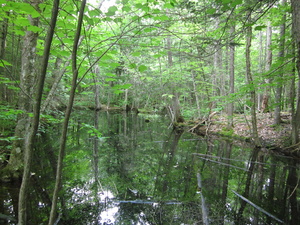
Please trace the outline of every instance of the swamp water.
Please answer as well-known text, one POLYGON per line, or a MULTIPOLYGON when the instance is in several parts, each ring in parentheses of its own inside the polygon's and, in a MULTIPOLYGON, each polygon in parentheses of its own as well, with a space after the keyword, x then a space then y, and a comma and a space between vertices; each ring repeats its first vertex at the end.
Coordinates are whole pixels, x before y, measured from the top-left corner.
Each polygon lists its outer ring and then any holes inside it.
MULTIPOLYGON (((90 111, 74 113, 68 137, 64 171, 63 196, 59 201, 60 213, 57 223, 70 225, 109 224, 172 224, 176 225, 191 224, 242 224, 300 224, 298 163, 291 158, 275 155, 270 152, 235 145, 229 141, 207 139, 184 132, 170 129, 168 119, 160 116, 105 113, 94 113, 90 111)), ((51 135, 45 137, 49 142, 41 141, 37 145, 35 165, 32 172, 32 185, 28 202, 29 224, 47 224, 53 187, 56 155, 54 150, 58 148, 59 131, 52 130, 51 135)), ((14 219, 17 213, 18 187, 6 184, 0 184, 0 224, 15 224, 14 219)))

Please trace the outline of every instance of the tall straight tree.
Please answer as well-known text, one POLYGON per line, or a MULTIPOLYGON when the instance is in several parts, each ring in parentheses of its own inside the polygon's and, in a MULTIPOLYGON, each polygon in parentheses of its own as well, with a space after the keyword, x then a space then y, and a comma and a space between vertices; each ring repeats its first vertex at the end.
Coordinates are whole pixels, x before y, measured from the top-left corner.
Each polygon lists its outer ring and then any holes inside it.
POLYGON ((86 4, 86 0, 82 0, 79 12, 78 22, 73 44, 72 57, 72 75, 73 73, 71 88, 70 92, 69 99, 65 115, 60 142, 56 174, 56 178, 54 190, 53 194, 51 210, 48 224, 51 225, 55 224, 58 197, 61 186, 62 179, 63 159, 64 159, 66 142, 67 136, 68 126, 74 101, 78 78, 79 70, 77 63, 77 57, 78 45, 80 37, 83 21, 84 12, 86 4))
MULTIPOLYGON (((229 93, 232 94, 235 92, 234 84, 235 78, 235 64, 234 66, 235 60, 235 44, 232 42, 229 47, 230 48, 229 51, 229 93)), ((233 118, 234 106, 233 101, 230 101, 228 105, 228 128, 232 128, 233 126, 233 118)), ((233 35, 235 32, 235 25, 232 25, 230 31, 233 35)))
MULTIPOLYGON (((31 119, 28 114, 33 112, 33 102, 34 90, 33 86, 36 82, 37 73, 36 68, 36 48, 38 36, 38 33, 33 31, 27 30, 23 38, 22 55, 21 60, 20 89, 18 103, 18 108, 24 112, 22 114, 18 115, 17 124, 15 128, 15 136, 19 138, 14 142, 12 151, 7 168, 13 178, 18 178, 22 175, 21 171, 23 170, 23 157, 25 146, 26 142, 29 132, 31 119)), ((27 16, 31 26, 38 26, 39 21, 38 17, 33 18, 30 14, 27 16)), ((31 6, 38 9, 39 0, 35 0, 31 2, 31 6)))
POLYGON ((256 146, 260 146, 260 142, 259 140, 257 127, 256 108, 256 93, 254 88, 254 84, 251 69, 251 57, 250 57, 252 38, 252 26, 248 26, 246 29, 246 79, 250 89, 250 97, 252 105, 251 106, 251 113, 252 131, 252 135, 256 146))
MULTIPOLYGON (((27 206, 27 197, 28 189, 30 178, 31 165, 33 152, 33 143, 34 143, 39 124, 41 103, 46 74, 48 63, 51 45, 55 29, 58 12, 59 0, 55 0, 53 6, 52 12, 52 16, 49 29, 47 35, 44 50, 42 62, 41 71, 39 78, 37 87, 35 91, 35 97, 33 105, 33 116, 30 122, 26 127, 28 132, 24 137, 25 141, 24 148, 24 169, 20 191, 19 197, 18 220, 18 225, 23 225, 27 224, 27 206)), ((28 42, 30 47, 31 43, 36 45, 36 35, 34 35, 34 43, 28 42)), ((33 6, 38 8, 39 0, 37 0, 33 6)), ((33 35, 28 32, 29 37, 33 35)), ((31 52, 33 58, 35 53, 31 52)))
MULTIPOLYGON (((266 58, 265 71, 269 71, 271 67, 272 61, 272 51, 271 47, 272 35, 272 27, 270 23, 270 21, 268 21, 266 36, 266 58)), ((261 111, 264 113, 269 111, 269 105, 270 91, 270 87, 269 85, 271 82, 270 78, 266 78, 268 79, 265 79, 266 84, 268 84, 265 89, 265 90, 262 102, 261 111)))
MULTIPOLYGON (((279 81, 276 88, 275 93, 275 102, 274 119, 274 123, 275 125, 279 125, 281 121, 281 115, 280 117, 281 111, 281 107, 282 97, 281 99, 282 93, 282 83, 279 81)), ((280 26, 280 34, 279 49, 278 56, 279 60, 283 62, 285 47, 285 38, 286 24, 285 26, 286 20, 286 14, 285 12, 282 18, 282 22, 280 26)), ((281 67, 280 71, 279 78, 282 78, 283 76, 284 71, 281 67)), ((282 0, 281 5, 284 6, 285 6, 286 2, 286 0, 282 0)))
MULTIPOLYGON (((300 1, 298 0, 291 0, 292 18, 292 33, 295 45, 296 53, 296 66, 298 74, 299 79, 300 77, 300 1)), ((295 112, 292 116, 292 135, 291 133, 292 139, 292 144, 295 144, 299 142, 299 126, 300 120, 299 122, 300 114, 300 82, 298 82, 298 93, 296 97, 297 103, 295 112)))

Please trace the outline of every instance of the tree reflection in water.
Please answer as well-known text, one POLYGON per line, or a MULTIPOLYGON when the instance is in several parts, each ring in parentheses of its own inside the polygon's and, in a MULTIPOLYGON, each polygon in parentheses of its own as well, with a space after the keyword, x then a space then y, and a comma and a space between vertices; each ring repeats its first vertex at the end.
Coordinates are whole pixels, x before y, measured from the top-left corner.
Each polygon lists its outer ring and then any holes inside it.
MULTIPOLYGON (((292 159, 242 145, 241 143, 198 137, 180 130, 172 130, 168 128, 169 122, 163 117, 153 115, 147 124, 145 120, 146 116, 133 114, 116 114, 100 112, 77 112, 74 116, 68 141, 64 172, 63 192, 60 199, 60 219, 59 224, 205 224, 280 224, 279 219, 286 224, 299 224, 299 190, 298 180, 299 166, 297 161, 292 159), (203 221, 203 197, 207 216, 207 222, 203 221), (201 176, 201 188, 197 187, 197 173, 201 176)), ((52 166, 54 162, 52 156, 56 154, 57 142, 54 138, 50 139, 50 135, 45 135, 37 145, 37 149, 35 165, 29 204, 31 211, 29 216, 30 224, 41 224, 48 219, 49 205, 44 197, 52 193, 54 176, 52 166)), ((17 196, 11 187, 5 184, 1 184, 1 211, 0 218, 1 224, 16 224, 7 218, 15 217, 17 209, 17 196)))

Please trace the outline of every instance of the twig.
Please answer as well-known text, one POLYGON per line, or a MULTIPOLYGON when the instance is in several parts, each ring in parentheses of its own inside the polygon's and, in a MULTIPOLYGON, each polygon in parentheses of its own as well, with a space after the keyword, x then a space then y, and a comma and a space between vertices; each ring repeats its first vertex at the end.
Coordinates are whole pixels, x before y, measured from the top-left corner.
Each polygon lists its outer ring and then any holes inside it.
POLYGON ((284 221, 281 220, 276 217, 255 204, 248 199, 244 197, 236 192, 232 190, 232 192, 240 198, 245 201, 252 206, 261 212, 272 218, 281 223, 284 224, 284 221))

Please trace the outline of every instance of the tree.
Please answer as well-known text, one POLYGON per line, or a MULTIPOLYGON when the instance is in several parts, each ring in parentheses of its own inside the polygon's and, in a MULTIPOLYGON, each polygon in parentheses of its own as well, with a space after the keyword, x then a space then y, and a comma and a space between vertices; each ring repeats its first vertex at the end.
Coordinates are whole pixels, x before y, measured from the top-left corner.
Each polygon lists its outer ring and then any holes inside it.
MULTIPOLYGON (((281 116, 282 92, 282 85, 279 83, 275 91, 275 102, 274 119, 274 123, 275 125, 279 125, 281 122, 281 116)), ((285 12, 282 18, 282 22, 280 26, 280 34, 279 39, 280 37, 279 46, 278 58, 281 62, 284 58, 285 52, 285 45, 286 21, 286 14, 285 12)), ((282 78, 284 73, 284 71, 282 67, 280 70, 279 78, 282 78)), ((285 6, 286 2, 286 0, 282 0, 281 3, 282 6, 285 6)))
MULTIPOLYGON (((229 50, 229 94, 234 94, 235 90, 234 86, 235 74, 235 47, 234 43, 230 43, 229 50)), ((232 128, 233 126, 233 119, 234 105, 233 101, 230 101, 228 105, 228 119, 229 117, 228 124, 228 128, 232 128)), ((231 29, 231 33, 235 33, 235 25, 232 25, 231 29)))
POLYGON ((252 27, 250 26, 249 25, 246 29, 247 33, 246 34, 246 77, 247 83, 249 86, 250 90, 251 108, 251 115, 252 129, 252 133, 255 145, 258 146, 260 146, 261 145, 259 139, 257 128, 256 108, 256 93, 255 91, 253 79, 251 71, 251 65, 250 50, 252 38, 252 27))
MULTIPOLYGON (((15 130, 15 134, 18 138, 14 143, 12 152, 7 169, 12 175, 15 179, 22 176, 23 164, 23 153, 25 159, 24 149, 26 148, 26 144, 30 145, 29 137, 28 135, 30 130, 31 120, 29 114, 33 112, 33 96, 35 96, 35 91, 32 87, 36 81, 37 71, 35 67, 37 66, 36 61, 37 60, 36 53, 36 48, 38 36, 38 33, 33 31, 27 30, 23 39, 22 57, 21 61, 20 88, 18 105, 19 109, 24 112, 18 116, 17 124, 15 130)), ((28 15, 28 19, 31 26, 37 27, 39 22, 39 17, 32 17, 32 15, 28 15)), ((32 7, 34 11, 40 2, 39 0, 32 1, 32 7)))
MULTIPOLYGON (((300 77, 300 2, 296 0, 291 0, 292 18, 292 31, 293 39, 295 43, 296 55, 296 66, 299 79, 300 77)), ((291 133, 292 139, 292 144, 295 144, 299 142, 299 125, 300 109, 300 92, 298 91, 298 93, 296 97, 296 101, 297 101, 295 113, 292 116, 292 135, 291 133)), ((300 83, 298 83, 298 89, 299 91, 300 89, 300 83)))
POLYGON ((73 75, 71 88, 70 93, 69 101, 67 107, 64 120, 62 132, 60 140, 60 145, 59 149, 56 176, 55 186, 53 194, 51 209, 49 220, 49 225, 54 225, 56 218, 56 211, 59 192, 61 187, 62 175, 63 161, 65 153, 65 149, 67 136, 68 126, 74 101, 76 88, 78 84, 77 82, 78 78, 79 70, 77 63, 77 57, 78 45, 82 28, 84 12, 86 4, 86 0, 82 0, 79 12, 78 22, 73 44, 72 59, 72 71, 73 75))
MULTIPOLYGON (((268 21, 266 36, 266 58, 265 71, 269 71, 271 67, 272 63, 272 51, 271 47, 272 33, 272 26, 270 25, 270 21, 268 21)), ((269 104, 270 92, 270 88, 269 86, 271 82, 270 78, 267 78, 265 81, 267 85, 263 96, 261 110, 264 113, 269 112, 269 104)))
MULTIPOLYGON (((27 224, 27 214, 26 210, 27 200, 29 185, 31 169, 33 150, 33 146, 38 128, 39 124, 41 103, 43 91, 44 83, 46 75, 51 45, 57 18, 59 4, 59 0, 55 0, 53 5, 52 16, 48 33, 46 38, 44 52, 42 62, 41 71, 35 95, 35 100, 33 104, 33 116, 32 118, 26 127, 26 131, 29 132, 25 135, 24 148, 24 168, 21 187, 20 188, 18 211, 18 225, 23 225, 27 224)), ((28 31, 25 37, 25 44, 28 40, 28 45, 25 45, 25 51, 30 51, 30 58, 28 58, 29 62, 24 59, 25 67, 29 66, 30 70, 26 68, 24 72, 32 72, 31 67, 35 66, 29 61, 33 61, 35 52, 31 50, 35 48, 37 38, 37 34, 33 34, 32 32, 28 31), (28 49, 29 46, 32 49, 28 49), (33 38, 33 41, 30 39, 33 38)), ((33 5, 36 9, 38 7, 39 1, 35 1, 33 5)), ((28 85, 24 86, 28 89, 28 85)), ((22 54, 25 54, 24 50, 22 54)))

